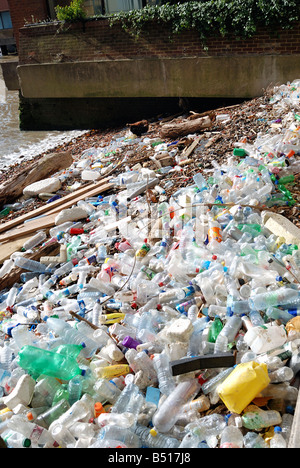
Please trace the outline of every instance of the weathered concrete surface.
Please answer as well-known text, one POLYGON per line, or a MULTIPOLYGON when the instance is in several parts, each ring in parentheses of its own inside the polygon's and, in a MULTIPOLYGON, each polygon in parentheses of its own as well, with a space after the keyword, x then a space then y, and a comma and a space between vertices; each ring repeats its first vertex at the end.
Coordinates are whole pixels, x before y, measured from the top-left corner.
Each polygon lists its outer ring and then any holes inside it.
POLYGON ((19 90, 20 88, 18 76, 17 71, 17 67, 19 63, 18 57, 1 57, 0 61, 1 75, 1 79, 3 79, 5 83, 5 85, 8 91, 12 91, 19 90))
POLYGON ((300 55, 246 55, 244 56, 233 56, 180 58, 121 60, 90 62, 68 62, 53 64, 20 65, 17 69, 19 77, 22 94, 24 98, 116 98, 139 97, 212 97, 251 98, 261 95, 264 89, 270 85, 281 84, 299 77, 300 73, 300 55))

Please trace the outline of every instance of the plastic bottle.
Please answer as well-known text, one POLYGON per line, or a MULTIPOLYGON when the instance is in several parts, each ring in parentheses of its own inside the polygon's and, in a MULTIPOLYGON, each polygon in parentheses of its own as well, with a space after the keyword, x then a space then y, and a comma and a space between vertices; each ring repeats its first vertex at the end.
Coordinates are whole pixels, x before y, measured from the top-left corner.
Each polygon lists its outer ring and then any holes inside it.
POLYGON ((210 328, 208 337, 208 341, 212 343, 215 343, 217 339, 218 336, 223 328, 223 323, 221 319, 217 316, 216 316, 210 328))
POLYGON ((234 426, 226 426, 223 430, 221 434, 220 443, 220 448, 243 448, 244 442, 243 435, 241 431, 238 427, 234 426))
MULTIPOLYGON (((100 432, 97 438, 101 445, 99 446, 112 447, 116 447, 120 446, 126 448, 141 448, 142 445, 140 439, 137 434, 136 434, 129 428, 125 428, 114 425, 108 425, 103 427, 100 432), (106 441, 108 444, 103 445, 106 441)), ((90 447, 97 447, 97 443, 95 443, 90 447)))
POLYGON ((65 448, 74 448, 76 443, 76 440, 67 427, 66 428, 63 424, 57 423, 54 426, 49 429, 52 436, 54 440, 58 443, 60 447, 65 448))
POLYGON ((33 396, 31 402, 31 407, 34 408, 41 407, 46 404, 50 407, 53 403, 53 399, 57 391, 61 389, 61 385, 56 378, 44 375, 37 378, 37 382, 35 386, 33 396))
POLYGON ((112 414, 113 413, 119 413, 128 412, 127 410, 130 403, 139 393, 140 390, 139 390, 138 386, 133 383, 129 383, 124 389, 123 391, 119 393, 117 400, 111 409, 112 414))
POLYGON ((284 366, 280 368, 273 371, 274 372, 269 372, 269 377, 272 383, 288 382, 292 380, 294 376, 294 373, 292 369, 288 367, 284 366))
POLYGON ((194 434, 198 436, 202 440, 204 440, 210 444, 210 440, 212 437, 212 443, 215 443, 214 438, 218 437, 226 427, 226 422, 224 416, 220 414, 211 414, 206 416, 205 416, 192 422, 186 426, 186 431, 190 431, 194 434))
POLYGON ((261 434, 254 432, 250 432, 250 431, 245 434, 244 439, 244 448, 269 448, 269 446, 262 436, 261 434))
POLYGON ((160 434, 153 429, 139 425, 135 428, 135 432, 141 440, 143 447, 151 448, 174 449, 179 447, 180 442, 175 438, 161 434, 160 434))
POLYGON ((226 336, 228 341, 228 343, 232 343, 234 340, 238 332, 242 326, 242 318, 236 315, 232 315, 232 316, 228 318, 224 326, 220 332, 221 337, 222 336, 226 336))
POLYGON ((25 257, 19 256, 14 259, 14 265, 18 267, 27 270, 35 272, 45 273, 47 271, 48 267, 48 266, 41 263, 37 261, 29 259, 25 257))
POLYGON ((260 310, 264 310, 270 307, 274 307, 291 303, 299 297, 299 292, 294 289, 284 288, 284 287, 277 290, 259 294, 250 298, 249 302, 252 309, 260 310))
POLYGON ((154 356, 153 361, 154 368, 157 374, 159 388, 162 394, 167 395, 173 392, 176 386, 175 381, 171 373, 170 366, 170 361, 166 353, 163 352, 154 356))
POLYGON ((53 428, 57 425, 61 425, 66 428, 70 428, 74 423, 80 420, 84 420, 93 416, 94 412, 94 405, 95 401, 93 399, 90 395, 86 394, 78 401, 77 401, 58 418, 53 421, 49 427, 49 429, 52 433, 53 428))
POLYGON ((288 413, 284 413, 282 416, 282 424, 281 422, 282 433, 283 437, 284 437, 287 444, 289 443, 290 435, 292 428, 294 418, 293 414, 288 413))
POLYGON ((274 436, 271 438, 270 443, 270 448, 285 448, 287 447, 287 443, 285 439, 282 434, 282 430, 280 426, 275 426, 274 429, 274 436))
POLYGON ((48 429, 52 423, 68 410, 69 410, 70 406, 70 404, 67 400, 63 399, 62 398, 59 402, 36 417, 38 418, 35 419, 35 423, 42 427, 48 429))
POLYGON ((107 380, 108 379, 98 378, 93 388, 94 391, 98 398, 103 402, 107 401, 114 405, 117 401, 121 394, 121 390, 111 381, 107 380))
POLYGON ((200 385, 196 379, 191 380, 179 383, 176 388, 172 391, 166 399, 161 405, 158 410, 154 415, 152 420, 155 429, 159 432, 168 432, 175 424, 180 412, 180 408, 189 400, 190 400, 196 395, 200 388, 200 385))
POLYGON ((260 430, 267 427, 274 426, 281 424, 282 419, 280 413, 275 410, 264 410, 251 404, 251 408, 248 407, 246 412, 242 416, 242 422, 244 427, 251 430, 260 430))
POLYGON ((51 376, 64 380, 69 380, 76 375, 83 375, 84 371, 79 367, 76 358, 84 347, 77 345, 65 345, 66 352, 70 352, 70 354, 61 354, 55 350, 49 351, 29 345, 23 347, 20 351, 18 357, 18 364, 24 369, 31 373, 41 375, 43 374, 51 376))
POLYGON ((204 178, 201 173, 198 173, 193 176, 193 179, 199 190, 202 191, 202 190, 207 188, 207 183, 205 179, 204 178))
POLYGON ((30 250, 32 249, 43 242, 46 238, 47 236, 45 232, 46 231, 39 231, 38 233, 24 243, 22 249, 24 251, 30 250))
POLYGON ((15 415, 8 420, 7 426, 11 429, 22 434, 27 438, 31 440, 32 443, 37 443, 43 445, 47 443, 54 443, 54 440, 50 432, 46 429, 41 427, 34 423, 29 422, 26 415, 19 414, 21 415, 15 415))
POLYGON ((8 448, 18 448, 16 449, 25 448, 32 448, 32 444, 30 439, 25 437, 24 436, 24 435, 16 431, 8 430, 8 431, 3 434, 2 433, 2 438, 8 448))
POLYGON ((205 382, 202 385, 201 389, 205 396, 206 395, 207 395, 215 390, 227 377, 233 370, 235 368, 231 367, 230 368, 224 369, 215 376, 209 379, 205 382))

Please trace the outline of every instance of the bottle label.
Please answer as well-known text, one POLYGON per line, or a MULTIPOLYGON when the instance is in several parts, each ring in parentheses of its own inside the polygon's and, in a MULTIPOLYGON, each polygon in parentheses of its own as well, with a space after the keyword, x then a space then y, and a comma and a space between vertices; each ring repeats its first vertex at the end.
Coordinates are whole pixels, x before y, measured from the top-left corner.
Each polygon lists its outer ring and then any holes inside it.
POLYGON ((34 442, 37 442, 40 438, 44 430, 43 428, 37 425, 34 425, 34 428, 29 438, 34 442))
POLYGON ((222 243, 222 236, 221 229, 218 227, 213 227, 208 230, 208 238, 209 242, 216 241, 220 243, 221 241, 222 243))
POLYGON ((221 443, 220 448, 241 448, 238 445, 231 442, 227 442, 222 444, 221 443))

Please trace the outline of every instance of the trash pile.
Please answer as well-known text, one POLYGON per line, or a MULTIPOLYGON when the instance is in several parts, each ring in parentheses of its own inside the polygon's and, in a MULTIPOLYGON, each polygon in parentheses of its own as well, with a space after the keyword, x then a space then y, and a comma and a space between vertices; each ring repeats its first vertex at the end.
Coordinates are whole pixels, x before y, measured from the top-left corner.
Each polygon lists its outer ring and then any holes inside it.
MULTIPOLYGON (((289 447, 298 395, 297 375, 300 368, 300 234, 298 227, 275 209, 298 205, 292 190, 300 170, 300 79, 275 88, 267 104, 272 114, 262 105, 256 117, 268 129, 251 139, 240 138, 223 157, 212 159, 210 167, 199 170, 201 155, 208 151, 209 130, 186 135, 187 144, 184 151, 179 150, 182 140, 162 140, 158 135, 126 133, 115 137, 107 147, 91 147, 83 152, 68 170, 55 177, 75 191, 87 183, 100 194, 82 197, 79 201, 56 213, 52 228, 35 232, 0 268, 0 307, 1 314, 0 385, 2 408, 0 412, 0 436, 9 448, 259 448, 289 447), (56 246, 56 256, 33 255, 50 246, 56 246), (194 169, 187 178, 185 171, 191 165, 194 169), (7 287, 7 278, 13 278, 13 284, 7 287), (102 177, 106 192, 100 190, 102 177)), ((225 130, 230 128, 230 113, 217 113, 214 120, 225 130)))

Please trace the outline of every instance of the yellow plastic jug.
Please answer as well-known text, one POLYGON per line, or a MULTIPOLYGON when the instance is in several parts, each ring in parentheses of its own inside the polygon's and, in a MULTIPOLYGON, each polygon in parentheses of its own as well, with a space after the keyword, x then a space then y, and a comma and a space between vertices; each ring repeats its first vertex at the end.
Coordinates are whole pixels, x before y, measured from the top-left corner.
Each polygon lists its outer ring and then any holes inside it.
POLYGON ((267 387, 270 382, 267 366, 264 362, 260 364, 254 361, 238 364, 225 380, 219 385, 217 390, 221 399, 229 410, 234 413, 240 414, 263 389, 267 387))

